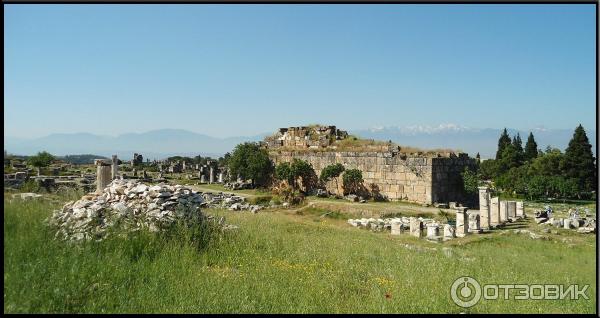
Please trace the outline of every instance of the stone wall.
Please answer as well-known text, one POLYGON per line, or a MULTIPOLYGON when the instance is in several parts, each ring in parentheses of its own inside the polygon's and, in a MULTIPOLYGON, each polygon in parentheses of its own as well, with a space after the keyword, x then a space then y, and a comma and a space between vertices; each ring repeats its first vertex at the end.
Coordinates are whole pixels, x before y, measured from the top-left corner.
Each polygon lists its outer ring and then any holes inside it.
MULTIPOLYGON (((454 201, 461 202, 465 199, 462 182, 460 174, 466 166, 476 165, 475 159, 469 158, 466 154, 442 156, 423 156, 393 152, 352 152, 330 151, 282 151, 270 150, 269 155, 276 164, 283 162, 290 162, 294 157, 311 163, 318 177, 323 168, 331 164, 340 163, 344 165, 346 169, 358 169, 362 171, 365 186, 369 189, 371 184, 375 184, 379 189, 380 193, 391 200, 403 200, 421 203, 442 203, 454 201)), ((335 192, 335 189, 331 189, 334 184, 330 182, 326 185, 329 191, 335 192)))

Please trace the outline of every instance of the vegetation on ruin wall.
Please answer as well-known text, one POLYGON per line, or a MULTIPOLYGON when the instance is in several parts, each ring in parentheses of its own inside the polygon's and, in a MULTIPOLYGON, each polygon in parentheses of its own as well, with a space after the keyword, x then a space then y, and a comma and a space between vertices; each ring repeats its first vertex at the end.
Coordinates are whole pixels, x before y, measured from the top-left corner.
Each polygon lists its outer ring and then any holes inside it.
POLYGON ((239 230, 214 236, 199 246, 190 240, 190 235, 183 232, 180 238, 165 239, 159 235, 142 235, 74 246, 53 240, 53 234, 41 223, 60 203, 28 202, 9 202, 4 200, 4 312, 110 313, 114 312, 167 313, 257 313, 356 313, 360 312, 383 313, 500 313, 594 313, 596 303, 595 243, 593 235, 572 237, 578 243, 572 246, 559 241, 531 240, 527 236, 510 233, 503 235, 492 234, 473 240, 442 243, 453 251, 448 257, 439 245, 412 238, 407 235, 396 237, 350 227, 332 213, 333 218, 320 218, 306 211, 308 215, 292 215, 285 212, 262 212, 257 214, 222 211, 209 213, 226 215, 228 223, 239 225, 239 230), (451 302, 449 289, 454 279, 467 274, 486 283, 548 283, 590 285, 588 292, 590 300, 500 301, 484 301, 470 309, 462 309, 451 302))
POLYGON ((398 151, 400 153, 420 153, 423 155, 433 155, 449 153, 459 153, 463 151, 459 149, 440 148, 430 149, 425 149, 409 146, 400 146, 395 143, 370 139, 363 139, 357 136, 350 135, 346 138, 341 140, 336 140, 334 144, 335 148, 331 147, 307 148, 285 147, 281 147, 273 149, 269 149, 269 151, 274 151, 315 152, 326 152, 330 151, 351 152, 373 152, 388 151, 390 146, 395 148, 400 147, 398 151))
POLYGON ((491 159, 481 162, 477 172, 480 179, 485 180, 492 180, 497 188, 508 195, 521 195, 529 199, 543 199, 547 198, 564 199, 594 199, 596 195, 596 184, 597 178, 596 171, 596 161, 591 150, 591 145, 581 124, 575 130, 572 138, 564 152, 558 149, 549 147, 544 151, 538 150, 534 135, 531 132, 523 149, 520 135, 515 136, 511 139, 505 129, 499 139, 496 159, 491 159))

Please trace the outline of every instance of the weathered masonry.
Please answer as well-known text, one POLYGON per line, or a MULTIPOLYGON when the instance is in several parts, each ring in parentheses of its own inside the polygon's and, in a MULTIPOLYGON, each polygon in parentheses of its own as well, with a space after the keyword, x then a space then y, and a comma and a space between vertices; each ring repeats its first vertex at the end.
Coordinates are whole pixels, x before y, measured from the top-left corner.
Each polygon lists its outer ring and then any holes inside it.
MULTIPOLYGON (((458 155, 451 153, 444 156, 440 154, 433 156, 421 156, 396 152, 351 152, 329 151, 295 151, 270 151, 270 155, 276 164, 290 161, 294 158, 304 160, 311 164, 318 176, 322 169, 331 164, 340 163, 344 165, 346 169, 358 169, 362 171, 365 185, 375 184, 381 193, 391 200, 404 200, 430 204, 434 203, 461 202, 465 199, 461 174, 466 167, 475 165, 475 160, 462 153, 458 155)), ((336 184, 330 182, 328 188, 332 187, 336 184)))

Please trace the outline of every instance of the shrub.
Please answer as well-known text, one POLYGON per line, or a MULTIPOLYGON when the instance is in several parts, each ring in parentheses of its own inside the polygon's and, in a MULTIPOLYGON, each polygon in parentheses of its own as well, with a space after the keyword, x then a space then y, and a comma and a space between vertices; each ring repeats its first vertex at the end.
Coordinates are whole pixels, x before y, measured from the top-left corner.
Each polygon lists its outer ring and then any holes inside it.
POLYGON ((360 188, 362 184, 363 180, 362 173, 360 170, 356 169, 349 169, 344 172, 343 177, 343 185, 345 192, 353 194, 356 194, 360 188))

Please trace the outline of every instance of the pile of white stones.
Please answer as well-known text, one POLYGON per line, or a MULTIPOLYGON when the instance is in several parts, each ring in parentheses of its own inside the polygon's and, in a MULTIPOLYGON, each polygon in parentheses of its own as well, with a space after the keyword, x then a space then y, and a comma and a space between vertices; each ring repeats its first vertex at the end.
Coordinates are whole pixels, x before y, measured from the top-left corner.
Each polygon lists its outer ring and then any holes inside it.
POLYGON ((551 208, 547 206, 544 210, 535 212, 535 221, 539 224, 551 225, 557 227, 567 229, 576 229, 580 233, 588 234, 589 233, 595 233, 597 227, 596 220, 586 207, 585 212, 580 212, 579 209, 569 209, 567 218, 563 218, 553 217, 553 212, 551 208))
POLYGON ((202 207, 214 208, 221 209, 227 209, 233 211, 237 211, 248 210, 254 213, 256 213, 264 207, 258 205, 254 205, 247 203, 245 197, 236 195, 231 193, 216 192, 199 192, 202 196, 204 200, 202 207))
POLYGON ((230 182, 223 184, 224 188, 232 190, 250 189, 252 188, 252 184, 248 182, 240 181, 236 181, 234 182, 230 182))
POLYGON ((132 180, 121 180, 117 179, 107 186, 101 194, 89 194, 74 202, 72 201, 65 204, 61 210, 56 210, 47 222, 58 229, 55 237, 67 240, 101 240, 114 228, 121 228, 130 231, 137 231, 143 229, 155 232, 168 228, 180 219, 195 222, 201 222, 208 218, 203 216, 200 210, 200 206, 203 201, 202 196, 190 189, 180 185, 173 186, 162 184, 151 186, 132 180))
POLYGON ((544 224, 566 229, 576 229, 577 232, 586 234, 591 233, 596 233, 596 219, 592 218, 582 218, 572 216, 568 218, 551 218, 544 224))

